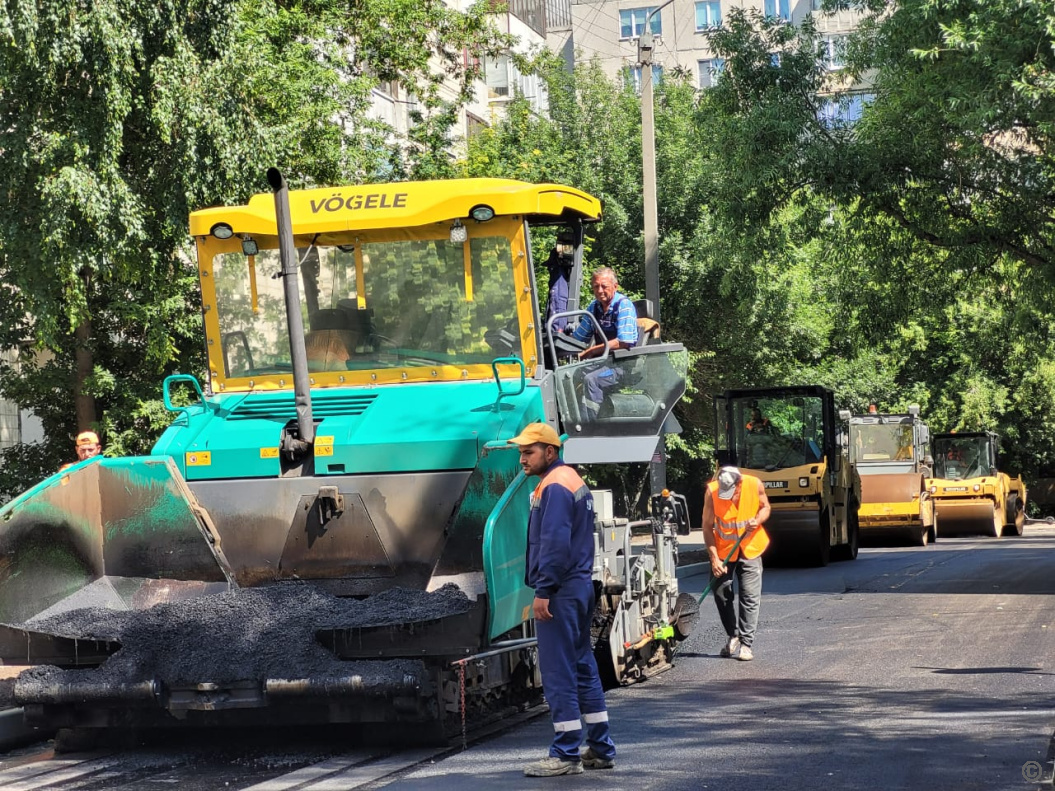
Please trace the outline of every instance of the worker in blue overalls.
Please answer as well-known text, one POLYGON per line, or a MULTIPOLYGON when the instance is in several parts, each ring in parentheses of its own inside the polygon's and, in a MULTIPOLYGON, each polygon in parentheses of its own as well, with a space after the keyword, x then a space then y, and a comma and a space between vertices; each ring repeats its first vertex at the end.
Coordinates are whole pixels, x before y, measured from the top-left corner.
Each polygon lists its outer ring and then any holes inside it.
POLYGON ((579 475, 559 458, 560 439, 555 429, 544 423, 533 423, 509 442, 519 447, 521 465, 527 475, 541 478, 531 498, 525 582, 536 591, 533 606, 543 687, 551 712, 555 733, 548 757, 527 766, 523 774, 534 777, 581 773, 584 769, 606 769, 614 767, 615 746, 611 738, 604 694, 591 645, 590 624, 595 603, 592 576, 594 560, 594 514, 592 494, 579 475), (583 740, 583 721, 586 725, 585 748, 580 752, 583 740))

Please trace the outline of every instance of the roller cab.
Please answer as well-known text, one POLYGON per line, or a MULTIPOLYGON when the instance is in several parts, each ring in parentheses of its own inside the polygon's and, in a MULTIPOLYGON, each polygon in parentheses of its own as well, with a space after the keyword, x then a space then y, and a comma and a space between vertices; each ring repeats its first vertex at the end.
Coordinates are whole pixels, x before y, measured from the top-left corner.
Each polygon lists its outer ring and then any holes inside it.
POLYGON ((847 453, 845 421, 836 414, 832 392, 819 386, 729 390, 715 400, 718 464, 734 464, 763 482, 773 511, 765 526, 772 543, 765 556, 768 560, 787 559, 824 566, 833 557, 856 558, 858 545, 857 509, 861 494, 860 479, 847 453))

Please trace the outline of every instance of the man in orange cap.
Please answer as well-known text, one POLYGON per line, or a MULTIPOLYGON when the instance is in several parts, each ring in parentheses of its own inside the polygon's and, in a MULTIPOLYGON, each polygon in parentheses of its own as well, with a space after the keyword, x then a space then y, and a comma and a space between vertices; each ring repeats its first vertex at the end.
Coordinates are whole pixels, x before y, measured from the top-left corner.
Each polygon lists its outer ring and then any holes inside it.
MULTIPOLYGON (((83 461, 101 454, 102 450, 101 444, 98 435, 93 431, 88 430, 78 434, 75 441, 75 446, 77 457, 77 461, 83 461)), ((60 473, 72 465, 77 462, 72 462, 61 466, 60 473)))
POLYGON ((559 458, 561 440, 556 431, 545 423, 532 423, 509 442, 520 448, 520 463, 527 475, 541 477, 531 499, 526 566, 526 583, 536 591, 533 606, 538 644, 539 665, 555 731, 548 757, 524 767, 524 775, 538 777, 580 773, 585 769, 608 769, 614 766, 615 746, 611 738, 604 694, 593 653, 590 629, 595 602, 592 575, 594 560, 594 511, 592 494, 577 472, 559 458), (585 748, 580 752, 586 722, 585 748))
POLYGON ((93 431, 85 431, 78 434, 76 441, 76 450, 79 462, 101 454, 102 449, 98 435, 93 431))

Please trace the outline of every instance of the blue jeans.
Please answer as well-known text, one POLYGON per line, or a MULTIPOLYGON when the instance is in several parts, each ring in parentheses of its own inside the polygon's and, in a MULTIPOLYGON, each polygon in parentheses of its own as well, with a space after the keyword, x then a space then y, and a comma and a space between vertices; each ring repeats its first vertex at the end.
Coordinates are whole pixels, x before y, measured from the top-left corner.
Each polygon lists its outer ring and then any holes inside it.
POLYGON ((597 418, 599 408, 603 400, 605 392, 618 386, 624 375, 624 371, 620 368, 600 367, 585 374, 583 380, 584 406, 584 419, 593 420, 597 418))

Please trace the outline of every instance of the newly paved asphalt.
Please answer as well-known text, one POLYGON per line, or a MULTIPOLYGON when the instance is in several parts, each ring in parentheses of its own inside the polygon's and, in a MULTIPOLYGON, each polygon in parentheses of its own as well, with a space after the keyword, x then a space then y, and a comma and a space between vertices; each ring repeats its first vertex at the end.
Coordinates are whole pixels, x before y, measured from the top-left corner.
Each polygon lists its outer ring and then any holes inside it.
MULTIPOLYGON (((173 787, 195 791, 231 791, 253 787, 275 791, 347 791, 352 788, 436 791, 578 788, 686 790, 846 789, 1051 790, 1052 735, 1055 730, 1055 527, 1030 525, 1022 538, 942 540, 928 548, 865 548, 858 559, 819 569, 767 568, 755 661, 747 663, 717 657, 724 638, 711 600, 705 601, 696 633, 683 646, 675 668, 642 684, 608 693, 618 754, 616 769, 548 779, 524 778, 522 765, 543 756, 553 732, 545 714, 458 753, 428 757, 414 750, 372 754, 332 733, 330 739, 299 729, 283 729, 268 738, 193 733, 175 744, 52 757, 47 744, 0 756, 0 787, 28 791, 57 788, 108 791, 173 787)), ((700 592, 707 580, 700 572, 682 579, 682 589, 700 592)))
MULTIPOLYGON (((686 644, 674 669, 646 683, 608 693, 619 757, 615 770, 540 780, 523 778, 520 766, 543 755, 552 733, 546 718, 391 782, 385 787, 403 789, 602 788, 677 789, 948 789, 952 791, 1051 788, 1049 747, 1055 727, 1055 527, 1029 526, 1022 538, 942 540, 928 548, 865 548, 858 559, 819 569, 766 569, 756 659, 748 664, 716 656, 724 638, 710 599, 706 601, 696 633, 686 644), (1046 771, 1045 780, 1029 782, 1039 768, 1046 771)), ((706 579, 697 575, 682 582, 683 589, 701 591, 706 579)))

